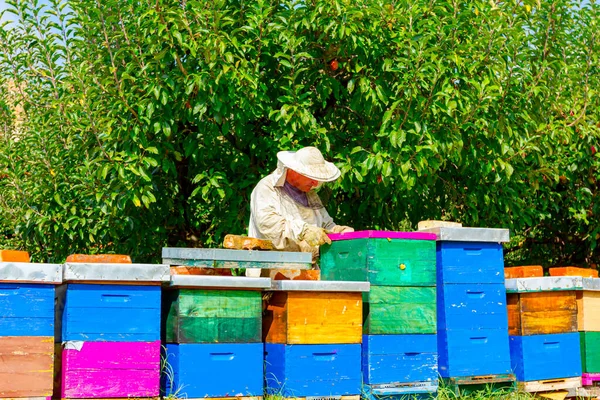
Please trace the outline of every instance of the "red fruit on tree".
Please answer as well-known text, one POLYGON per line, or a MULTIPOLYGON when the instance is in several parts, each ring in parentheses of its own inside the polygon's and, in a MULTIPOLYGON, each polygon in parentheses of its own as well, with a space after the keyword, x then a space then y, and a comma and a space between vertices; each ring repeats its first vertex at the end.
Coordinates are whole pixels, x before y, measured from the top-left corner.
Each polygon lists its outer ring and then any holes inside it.
POLYGON ((335 60, 330 61, 329 65, 331 70, 334 71, 336 71, 338 69, 339 65, 338 61, 334 59, 335 60))
POLYGON ((591 144, 590 149, 593 156, 596 152, 597 151, 594 145, 592 145, 591 144))

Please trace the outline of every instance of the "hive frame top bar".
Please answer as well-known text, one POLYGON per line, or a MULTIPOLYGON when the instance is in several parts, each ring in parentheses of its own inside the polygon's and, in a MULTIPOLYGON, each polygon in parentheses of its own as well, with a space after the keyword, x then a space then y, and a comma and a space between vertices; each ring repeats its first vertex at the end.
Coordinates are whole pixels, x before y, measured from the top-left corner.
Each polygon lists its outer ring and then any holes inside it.
POLYGON ((234 276, 217 276, 195 275, 171 275, 169 286, 174 287, 205 288, 251 289, 269 289, 271 286, 271 278, 261 278, 234 276))
POLYGON ((286 262, 291 263, 312 263, 312 254, 305 252, 264 251, 256 250, 242 250, 220 249, 196 248, 167 248, 162 248, 162 259, 197 260, 228 261, 278 263, 286 262))
POLYGON ((372 238, 395 239, 429 240, 435 240, 436 236, 430 233, 424 232, 410 232, 388 231, 365 230, 363 231, 358 231, 342 233, 336 233, 328 234, 329 238, 333 241, 359 239, 372 238))
POLYGON ((0 281, 27 282, 46 284, 58 284, 62 283, 63 264, 57 264, 35 263, 13 262, 0 262, 0 281))
POLYGON ((146 264, 114 263, 65 263, 63 273, 63 281, 95 281, 140 282, 168 282, 170 279, 170 266, 162 264, 146 264))
POLYGON ((465 227, 436 227, 418 231, 421 232, 435 233, 438 241, 452 241, 475 242, 495 242, 493 243, 508 242, 510 239, 509 229, 499 228, 487 228, 465 227))
POLYGON ((505 286, 508 293, 525 293, 530 292, 553 291, 578 290, 600 291, 600 278, 585 278, 577 276, 550 276, 548 277, 516 278, 505 280, 505 286))
POLYGON ((350 281, 319 281, 297 280, 278 280, 271 282, 271 290, 276 291, 306 291, 329 292, 366 292, 370 291, 370 282, 350 281))

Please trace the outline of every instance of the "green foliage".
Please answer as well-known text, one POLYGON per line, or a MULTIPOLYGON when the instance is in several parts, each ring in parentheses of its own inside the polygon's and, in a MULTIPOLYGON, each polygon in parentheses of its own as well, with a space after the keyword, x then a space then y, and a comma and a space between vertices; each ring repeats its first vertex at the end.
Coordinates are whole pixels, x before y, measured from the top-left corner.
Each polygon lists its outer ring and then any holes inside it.
POLYGON ((599 206, 597 199, 599 116, 600 7, 594 2, 556 1, 443 1, 379 2, 374 0, 252 1, 183 1, 53 0, 50 7, 40 7, 36 1, 12 0, 5 17, 17 21, 3 27, 0 36, 0 232, 12 237, 10 245, 23 245, 39 260, 63 260, 70 252, 119 252, 133 255, 137 261, 158 261, 162 245, 216 246, 226 233, 245 233, 249 214, 248 199, 255 183, 274 168, 276 151, 315 144, 342 169, 342 178, 321 193, 336 221, 362 229, 414 229, 421 219, 450 219, 471 226, 508 227, 518 236, 511 244, 509 263, 527 262, 588 264, 598 262, 599 206))

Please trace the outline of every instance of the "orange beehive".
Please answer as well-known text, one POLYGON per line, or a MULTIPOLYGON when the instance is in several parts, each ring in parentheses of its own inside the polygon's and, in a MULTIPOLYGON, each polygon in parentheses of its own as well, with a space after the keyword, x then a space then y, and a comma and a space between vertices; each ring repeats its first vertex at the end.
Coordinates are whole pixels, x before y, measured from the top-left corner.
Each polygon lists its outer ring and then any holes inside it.
POLYGON ((597 270, 588 268, 568 267, 556 267, 554 268, 550 268, 549 271, 551 276, 579 276, 589 278, 597 278, 599 275, 597 270))
POLYGON ((524 266, 508 267, 504 269, 505 275, 505 279, 517 278, 536 277, 543 277, 543 270, 542 266, 536 265, 531 266, 524 266))
POLYGON ((25 251, 9 250, 0 250, 0 262, 30 262, 29 253, 25 251))
POLYGON ((596 291, 589 291, 585 290, 577 292, 577 322, 579 331, 591 331, 600 332, 600 292, 596 291))
POLYGON ((508 294, 507 300, 509 335, 516 335, 520 336, 529 335, 561 333, 577 332, 577 304, 575 291, 549 291, 543 292, 512 294, 508 294))
POLYGON ((263 318, 263 333, 264 341, 268 343, 299 344, 338 344, 361 343, 362 333, 362 293, 356 292, 318 292, 291 291, 287 292, 273 292, 272 296, 266 301, 266 312, 263 318))
POLYGON ((67 257, 66 262, 71 263, 132 263, 130 256, 126 255, 108 254, 84 255, 86 254, 72 254, 67 257))

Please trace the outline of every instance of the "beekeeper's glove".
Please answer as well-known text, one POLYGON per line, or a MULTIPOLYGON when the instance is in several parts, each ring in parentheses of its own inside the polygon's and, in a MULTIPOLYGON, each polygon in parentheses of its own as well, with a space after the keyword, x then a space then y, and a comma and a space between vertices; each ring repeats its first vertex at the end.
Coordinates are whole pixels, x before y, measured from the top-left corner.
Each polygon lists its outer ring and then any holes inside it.
POLYGON ((312 225, 306 224, 303 229, 300 235, 299 239, 306 241, 309 245, 314 247, 319 246, 326 243, 331 245, 331 241, 327 235, 326 230, 322 228, 312 225))

